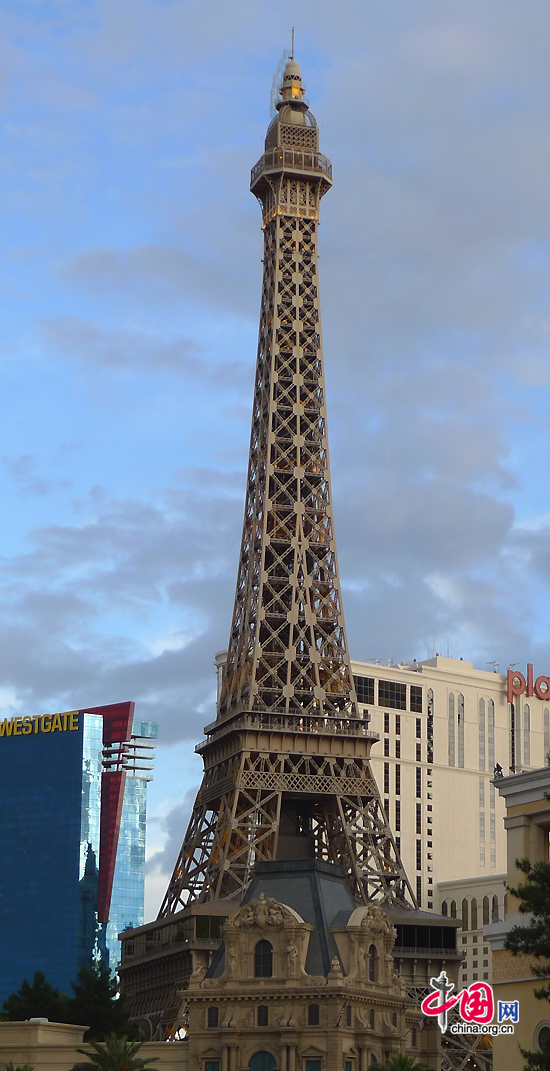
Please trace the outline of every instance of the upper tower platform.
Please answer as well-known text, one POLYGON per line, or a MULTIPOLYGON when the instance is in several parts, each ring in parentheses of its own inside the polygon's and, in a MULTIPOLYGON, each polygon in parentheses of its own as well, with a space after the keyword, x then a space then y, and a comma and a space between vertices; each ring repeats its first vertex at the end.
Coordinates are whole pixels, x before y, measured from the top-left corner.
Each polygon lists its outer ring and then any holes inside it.
MULTIPOLYGON (((278 181, 288 174, 304 179, 310 176, 318 194, 316 198, 307 198, 305 202, 295 214, 317 219, 319 200, 332 184, 332 166, 330 160, 319 152, 319 133, 316 121, 304 99, 305 93, 300 68, 295 59, 291 58, 287 62, 280 91, 280 100, 276 103, 277 113, 269 125, 265 140, 265 152, 253 168, 251 174, 251 190, 259 199, 264 210, 264 225, 269 221, 275 208, 278 181)), ((288 205, 280 205, 287 211, 288 205)))

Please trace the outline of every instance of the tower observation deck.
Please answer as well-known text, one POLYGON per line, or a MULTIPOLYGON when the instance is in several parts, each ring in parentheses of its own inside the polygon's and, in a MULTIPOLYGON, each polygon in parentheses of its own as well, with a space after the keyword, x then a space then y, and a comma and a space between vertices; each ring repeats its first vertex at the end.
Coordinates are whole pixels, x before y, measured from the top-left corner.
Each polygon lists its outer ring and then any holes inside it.
POLYGON ((189 903, 241 897, 249 882, 256 862, 280 859, 317 858, 343 866, 352 894, 360 901, 415 902, 369 765, 369 750, 378 738, 358 710, 347 644, 338 572, 330 482, 318 272, 318 234, 320 201, 332 184, 331 162, 319 152, 319 131, 305 99, 299 64, 292 57, 286 65, 276 113, 268 128, 264 154, 252 170, 251 190, 261 204, 264 240, 262 295, 244 524, 226 669, 216 721, 206 727, 206 739, 196 748, 204 760, 204 776, 185 838, 158 919, 167 919, 189 903))

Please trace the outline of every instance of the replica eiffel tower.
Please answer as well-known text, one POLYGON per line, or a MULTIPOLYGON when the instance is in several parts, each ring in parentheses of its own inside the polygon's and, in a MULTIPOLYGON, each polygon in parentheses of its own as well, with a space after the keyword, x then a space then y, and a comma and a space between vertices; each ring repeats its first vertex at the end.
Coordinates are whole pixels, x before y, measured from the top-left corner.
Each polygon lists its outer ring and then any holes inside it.
POLYGON ((264 245, 262 295, 245 513, 234 612, 217 720, 206 728, 207 737, 196 749, 204 758, 204 777, 177 863, 158 917, 164 920, 189 903, 241 897, 257 861, 313 857, 342 865, 353 894, 362 901, 414 901, 369 763, 370 746, 378 739, 359 712, 348 652, 338 573, 329 468, 318 273, 318 234, 320 201, 332 184, 331 163, 319 151, 318 126, 306 103, 299 65, 292 57, 286 64, 276 109, 265 138, 265 152, 252 171, 251 189, 262 206, 264 245))

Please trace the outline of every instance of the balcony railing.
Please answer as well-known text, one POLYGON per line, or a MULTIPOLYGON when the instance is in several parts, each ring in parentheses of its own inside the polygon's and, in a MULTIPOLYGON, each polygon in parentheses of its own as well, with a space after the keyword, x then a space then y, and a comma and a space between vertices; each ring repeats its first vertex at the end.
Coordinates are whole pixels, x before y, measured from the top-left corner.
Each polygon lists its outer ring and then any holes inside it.
MULTIPOLYGON (((366 722, 358 719, 319 717, 312 715, 274 715, 262 713, 250 714, 234 719, 229 719, 225 722, 214 723, 212 727, 212 735, 217 736, 235 729, 247 728, 283 732, 301 732, 325 734, 329 733, 341 736, 354 736, 377 741, 381 738, 378 733, 368 728, 366 722)), ((199 752, 212 739, 208 737, 195 746, 195 751, 199 752)))
POLYGON ((252 169, 251 174, 251 185, 253 185, 261 174, 266 171, 286 169, 294 171, 320 171, 332 179, 332 166, 330 160, 320 153, 277 148, 264 154, 252 169))

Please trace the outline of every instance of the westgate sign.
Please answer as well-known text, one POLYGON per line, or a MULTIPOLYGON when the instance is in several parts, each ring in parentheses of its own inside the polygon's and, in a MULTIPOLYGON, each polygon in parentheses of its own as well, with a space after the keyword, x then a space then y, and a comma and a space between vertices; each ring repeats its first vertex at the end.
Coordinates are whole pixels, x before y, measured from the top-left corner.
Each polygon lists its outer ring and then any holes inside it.
POLYGON ((527 671, 526 676, 516 670, 510 669, 507 672, 507 698, 509 703, 513 702, 513 697, 525 694, 529 697, 536 696, 542 700, 550 700, 550 677, 542 675, 533 680, 533 665, 529 663, 527 666, 527 671))
POLYGON ((51 715, 28 716, 21 718, 14 717, 0 721, 0 737, 27 735, 41 733, 72 731, 79 731, 79 711, 59 713, 51 715))

